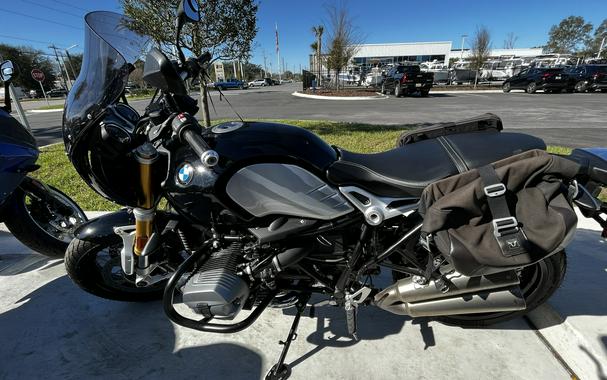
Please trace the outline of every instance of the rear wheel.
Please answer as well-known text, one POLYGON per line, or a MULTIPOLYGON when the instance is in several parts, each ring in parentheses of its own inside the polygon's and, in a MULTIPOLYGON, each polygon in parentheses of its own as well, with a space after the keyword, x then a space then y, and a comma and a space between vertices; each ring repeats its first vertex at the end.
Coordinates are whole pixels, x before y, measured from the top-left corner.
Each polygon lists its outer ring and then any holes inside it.
POLYGON ((429 91, 431 90, 420 90, 420 96, 423 97, 428 97, 429 95, 429 91))
POLYGON ((385 95, 387 94, 385 86, 385 84, 382 84, 381 90, 381 94, 385 95))
POLYGON ((468 314, 440 317, 436 319, 447 324, 469 327, 479 327, 486 326, 513 319, 526 314, 545 302, 558 288, 561 284, 566 272, 566 255, 564 250, 537 263, 520 270, 519 274, 521 290, 527 305, 527 309, 513 312, 468 314))
POLYGON ((122 269, 120 259, 120 251, 123 246, 121 239, 104 245, 78 239, 74 239, 67 249, 65 257, 66 270, 68 275, 76 285, 87 292, 100 297, 112 300, 134 302, 141 302, 161 299, 165 283, 165 280, 146 287, 136 287, 135 282, 135 275, 127 276, 122 269))
POLYGON ((535 82, 532 82, 528 84, 526 88, 526 92, 529 94, 532 94, 536 92, 537 90, 537 86, 535 82))
POLYGON ((402 91, 401 87, 399 83, 398 82, 395 86, 394 93, 395 97, 401 97, 402 95, 402 91))
POLYGON ((575 91, 581 93, 586 91, 587 90, 587 86, 585 81, 578 81, 575 85, 575 91))

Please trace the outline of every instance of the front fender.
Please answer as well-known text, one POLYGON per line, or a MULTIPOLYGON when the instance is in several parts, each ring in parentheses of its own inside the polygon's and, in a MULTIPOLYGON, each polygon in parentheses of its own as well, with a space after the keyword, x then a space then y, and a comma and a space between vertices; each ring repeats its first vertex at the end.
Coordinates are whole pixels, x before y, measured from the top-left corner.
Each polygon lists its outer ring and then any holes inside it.
POLYGON ((89 241, 98 244, 115 244, 122 242, 121 237, 114 233, 114 227, 126 226, 135 224, 135 218, 131 209, 121 209, 121 210, 103 215, 87 222, 78 227, 74 233, 75 237, 80 240, 89 241))

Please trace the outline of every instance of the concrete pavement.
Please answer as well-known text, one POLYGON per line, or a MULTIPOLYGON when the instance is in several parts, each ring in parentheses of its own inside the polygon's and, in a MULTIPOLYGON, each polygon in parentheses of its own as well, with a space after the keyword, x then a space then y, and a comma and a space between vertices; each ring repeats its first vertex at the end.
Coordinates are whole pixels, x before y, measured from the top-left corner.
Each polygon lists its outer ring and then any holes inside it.
MULTIPOLYGON (((304 99, 290 95, 293 91, 301 89, 299 83, 277 86, 225 91, 225 95, 240 114, 246 119, 262 118, 287 119, 321 119, 378 124, 395 124, 399 125, 451 121, 471 117, 487 112, 495 113, 503 119, 506 130, 514 130, 538 136, 550 144, 574 147, 607 146, 607 106, 607 94, 529 94, 514 92, 507 94, 488 91, 476 92, 431 93, 429 98, 413 97, 350 101, 335 101, 304 99)), ((27 113, 30 123, 41 145, 61 141, 61 111, 41 114, 27 113)), ((212 91, 213 106, 211 110, 211 119, 237 119, 225 100, 221 101, 217 92, 212 91)), ((132 101, 133 107, 142 113, 148 101, 132 101)))
MULTIPOLYGON (((237 334, 221 335, 197 332, 173 325, 165 318, 159 302, 132 304, 112 302, 93 297, 76 288, 66 276, 61 260, 50 260, 30 252, 7 233, 0 232, 0 356, 0 378, 56 379, 111 378, 151 378, 256 379, 262 377, 278 357, 280 346, 276 343, 285 337, 293 317, 291 310, 268 309, 251 328, 237 334)), ((604 295, 607 288, 607 256, 596 223, 582 222, 569 252, 569 272, 562 287, 551 299, 548 306, 530 316, 534 322, 549 321, 538 333, 523 318, 484 329, 461 329, 422 319, 409 319, 369 307, 361 309, 359 329, 361 339, 358 343, 347 338, 343 311, 332 307, 318 307, 315 318, 304 317, 287 360, 293 367, 293 379, 327 378, 438 379, 571 379, 571 370, 582 379, 603 379, 607 368, 607 306, 604 295), (553 318, 545 317, 546 313, 554 313, 553 318)))

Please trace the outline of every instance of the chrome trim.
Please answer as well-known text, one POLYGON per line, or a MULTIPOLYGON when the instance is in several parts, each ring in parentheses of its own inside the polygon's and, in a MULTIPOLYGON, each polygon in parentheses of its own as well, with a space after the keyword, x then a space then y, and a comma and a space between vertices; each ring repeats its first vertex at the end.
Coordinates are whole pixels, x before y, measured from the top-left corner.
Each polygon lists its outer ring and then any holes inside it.
POLYGON ((357 208, 363 213, 368 224, 375 226, 379 225, 388 219, 398 216, 404 215, 418 208, 419 202, 419 198, 409 197, 398 198, 382 197, 377 196, 355 186, 346 186, 344 187, 339 187, 339 191, 357 208), (395 201, 410 201, 414 203, 394 208, 388 206, 395 201), (370 201, 364 203, 354 196, 353 193, 358 193, 370 201))

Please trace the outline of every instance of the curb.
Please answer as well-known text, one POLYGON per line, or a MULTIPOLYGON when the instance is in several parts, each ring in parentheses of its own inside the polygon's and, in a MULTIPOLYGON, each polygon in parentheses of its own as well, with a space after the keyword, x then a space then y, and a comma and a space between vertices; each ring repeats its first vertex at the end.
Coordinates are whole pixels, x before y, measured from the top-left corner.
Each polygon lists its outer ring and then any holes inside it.
POLYGON ((48 113, 59 112, 63 112, 63 108, 59 109, 57 109, 41 110, 33 109, 35 110, 28 110, 25 112, 38 113, 48 113))
POLYGON ((382 99, 386 99, 389 97, 385 95, 367 96, 344 97, 330 96, 314 95, 308 94, 304 94, 296 91, 290 94, 297 97, 313 99, 326 100, 367 100, 382 99))
POLYGON ((490 94, 498 93, 502 93, 504 92, 501 89, 497 90, 439 90, 433 91, 431 90, 430 94, 459 94, 457 93, 466 94, 475 94, 492 93, 490 94))
POLYGON ((541 305, 531 312, 527 314, 527 318, 531 321, 536 330, 574 373, 579 379, 591 379, 596 378, 597 374, 596 369, 597 363, 595 358, 599 358, 603 355, 595 352, 584 336, 555 310, 548 302, 541 305))

